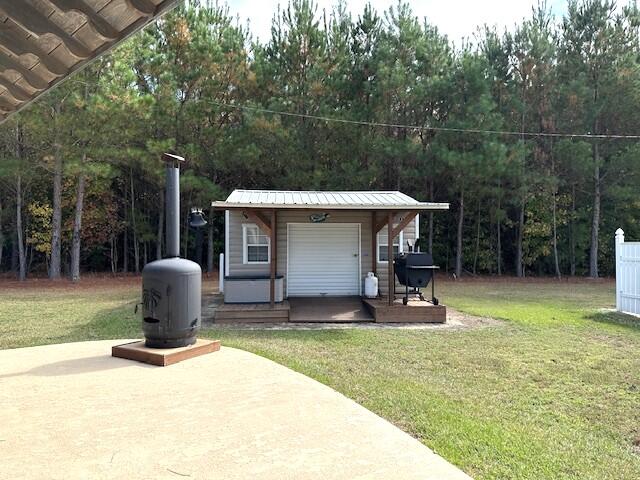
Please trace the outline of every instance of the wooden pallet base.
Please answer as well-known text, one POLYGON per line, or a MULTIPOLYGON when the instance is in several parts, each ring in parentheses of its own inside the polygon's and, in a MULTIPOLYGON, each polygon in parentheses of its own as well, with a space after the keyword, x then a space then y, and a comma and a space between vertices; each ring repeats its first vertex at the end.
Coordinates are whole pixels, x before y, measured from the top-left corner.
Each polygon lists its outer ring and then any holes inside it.
POLYGON ((112 356, 141 362, 159 366, 166 366, 177 363, 181 361, 217 351, 220 349, 220 340, 213 340, 197 339, 196 343, 190 346, 165 349, 159 349, 146 347, 144 341, 138 341, 115 346, 112 347, 112 356))
POLYGON ((403 305, 401 300, 396 300, 393 305, 389 306, 387 300, 377 299, 363 299, 364 304, 377 323, 446 323, 446 306, 442 305, 433 305, 433 303, 414 300, 410 300, 408 305, 403 305))

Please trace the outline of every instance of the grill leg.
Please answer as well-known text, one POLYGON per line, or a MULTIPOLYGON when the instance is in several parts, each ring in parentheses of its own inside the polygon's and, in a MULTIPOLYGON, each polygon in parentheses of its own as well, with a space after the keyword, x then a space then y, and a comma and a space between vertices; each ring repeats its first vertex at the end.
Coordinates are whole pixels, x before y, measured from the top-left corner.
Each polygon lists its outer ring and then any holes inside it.
POLYGON ((432 272, 432 280, 431 278, 432 284, 432 301, 433 305, 438 305, 438 300, 435 296, 435 272, 432 272))
POLYGON ((406 306, 408 303, 409 288, 408 283, 409 269, 405 267, 405 298, 403 302, 406 306))

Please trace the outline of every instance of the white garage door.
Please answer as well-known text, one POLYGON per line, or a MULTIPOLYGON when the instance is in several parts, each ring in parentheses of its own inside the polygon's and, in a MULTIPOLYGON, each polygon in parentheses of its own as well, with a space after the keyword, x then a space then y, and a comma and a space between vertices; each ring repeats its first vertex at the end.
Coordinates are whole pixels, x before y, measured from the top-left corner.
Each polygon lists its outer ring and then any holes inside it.
POLYGON ((322 223, 324 224, 288 224, 288 246, 287 291, 289 296, 343 296, 360 295, 359 255, 360 235, 360 229, 358 224, 322 223))

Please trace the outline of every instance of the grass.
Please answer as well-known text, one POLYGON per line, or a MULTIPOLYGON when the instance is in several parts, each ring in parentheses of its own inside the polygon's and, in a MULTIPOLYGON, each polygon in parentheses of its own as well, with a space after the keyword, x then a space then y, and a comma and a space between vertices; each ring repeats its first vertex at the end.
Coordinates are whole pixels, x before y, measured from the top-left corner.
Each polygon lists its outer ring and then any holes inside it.
MULTIPOLYGON (((277 361, 333 387, 407 431, 466 472, 479 479, 541 479, 545 478, 606 479, 640 479, 640 326, 628 317, 601 311, 615 300, 612 282, 477 282, 441 283, 439 296, 448 304, 466 312, 505 319, 503 326, 451 331, 415 330, 250 331, 222 329, 206 329, 203 335, 222 339, 225 345, 246 349, 277 361)), ((89 288, 13 288, 0 290, 0 348, 101 338, 135 337, 139 335, 133 309, 139 293, 136 282, 106 283, 89 288)))

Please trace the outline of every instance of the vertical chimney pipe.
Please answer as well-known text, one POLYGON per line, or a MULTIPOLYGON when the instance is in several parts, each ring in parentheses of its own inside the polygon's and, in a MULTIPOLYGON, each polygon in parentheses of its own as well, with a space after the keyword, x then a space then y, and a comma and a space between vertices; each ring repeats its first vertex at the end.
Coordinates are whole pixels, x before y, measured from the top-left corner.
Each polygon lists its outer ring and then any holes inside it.
POLYGON ((180 203, 179 168, 180 162, 184 162, 184 158, 172 154, 166 153, 162 155, 166 163, 166 190, 165 194, 166 208, 166 255, 168 258, 179 257, 179 252, 180 236, 179 232, 180 224, 180 211, 179 207, 180 203))

